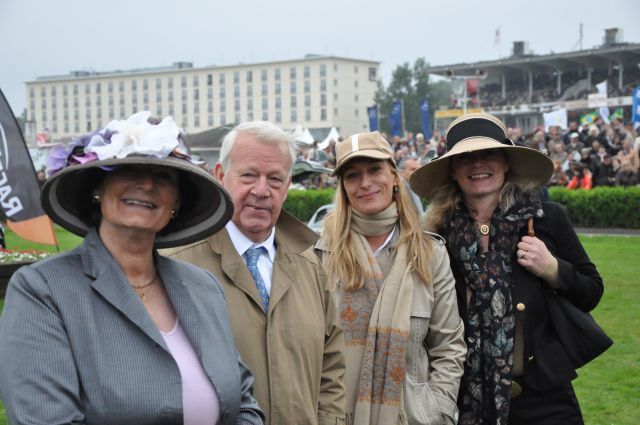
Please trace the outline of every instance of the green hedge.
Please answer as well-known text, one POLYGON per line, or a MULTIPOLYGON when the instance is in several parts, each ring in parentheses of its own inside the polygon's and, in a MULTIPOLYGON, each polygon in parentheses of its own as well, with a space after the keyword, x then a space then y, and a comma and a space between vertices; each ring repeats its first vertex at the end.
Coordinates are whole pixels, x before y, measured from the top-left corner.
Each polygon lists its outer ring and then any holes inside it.
POLYGON ((290 190, 283 207, 284 209, 298 218, 302 221, 307 222, 316 210, 323 205, 333 203, 334 189, 323 189, 321 190, 290 190))
MULTIPOLYGON (((598 187, 591 190, 571 190, 557 187, 553 187, 549 189, 551 199, 565 206, 573 225, 580 227, 626 228, 640 229, 640 186, 626 188, 618 187, 598 187)), ((321 206, 333 202, 334 189, 324 189, 322 190, 291 190, 284 205, 285 209, 303 221, 308 221, 316 210, 321 206)))
POLYGON ((591 190, 572 190, 554 187, 549 189, 551 200, 564 205, 573 224, 580 227, 625 228, 631 228, 636 229, 640 228, 640 186, 633 187, 597 187, 591 190))

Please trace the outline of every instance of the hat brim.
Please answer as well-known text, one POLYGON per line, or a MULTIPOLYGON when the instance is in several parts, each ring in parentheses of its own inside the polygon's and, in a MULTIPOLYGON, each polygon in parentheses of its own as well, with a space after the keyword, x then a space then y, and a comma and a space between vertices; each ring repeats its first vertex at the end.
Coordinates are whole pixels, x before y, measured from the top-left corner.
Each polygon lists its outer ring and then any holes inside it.
POLYGON ((458 142, 445 154, 422 166, 413 173, 410 179, 410 184, 413 191, 420 196, 428 200, 432 199, 436 192, 451 181, 451 158, 460 154, 492 149, 503 149, 508 157, 510 179, 516 183, 531 183, 542 186, 550 180, 553 172, 553 162, 544 154, 532 148, 505 144, 490 138, 480 137, 473 137, 458 142))
POLYGON ((351 160, 359 157, 384 160, 387 159, 392 161, 395 166, 395 163, 392 159, 392 155, 386 153, 379 150, 369 149, 360 150, 353 152, 348 155, 341 161, 340 165, 335 168, 331 174, 331 176, 336 176, 343 167, 351 160))
POLYGON ((111 159, 70 166, 51 176, 42 187, 41 196, 41 203, 44 210, 53 221, 74 234, 83 237, 94 227, 93 218, 98 208, 92 201, 93 193, 108 172, 100 167, 116 167, 126 165, 154 165, 172 168, 179 172, 179 184, 180 206, 177 217, 173 218, 156 236, 154 247, 159 249, 185 245, 206 238, 221 229, 230 220, 233 213, 233 204, 228 194, 209 173, 186 160, 170 157, 161 159, 152 157, 134 157, 119 159, 111 159))

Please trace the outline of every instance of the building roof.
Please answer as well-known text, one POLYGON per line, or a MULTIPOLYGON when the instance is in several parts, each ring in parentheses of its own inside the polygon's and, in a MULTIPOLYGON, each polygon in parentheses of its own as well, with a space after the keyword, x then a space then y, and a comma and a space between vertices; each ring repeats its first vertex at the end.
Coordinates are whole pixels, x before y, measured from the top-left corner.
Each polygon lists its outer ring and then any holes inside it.
POLYGON ((172 72, 179 73, 179 72, 190 71, 220 70, 237 68, 262 66, 296 62, 304 62, 324 60, 340 60, 378 65, 380 62, 376 61, 345 57, 308 54, 304 58, 300 58, 267 62, 247 63, 242 63, 226 65, 212 65, 200 67, 193 67, 193 62, 174 62, 171 66, 161 67, 153 67, 123 70, 114 70, 101 72, 97 71, 78 70, 72 71, 65 75, 42 76, 26 83, 30 84, 48 81, 73 80, 103 78, 108 78, 120 76, 128 76, 132 74, 152 74, 172 72))
POLYGON ((433 74, 449 77, 453 75, 473 75, 481 71, 487 73, 508 74, 514 72, 530 71, 534 73, 547 73, 555 71, 564 71, 575 70, 578 66, 594 68, 608 67, 609 63, 620 64, 627 66, 638 64, 640 57, 640 43, 622 43, 618 44, 602 46, 597 48, 587 49, 563 53, 553 53, 541 55, 529 54, 521 55, 495 60, 435 66, 430 66, 426 71, 433 74))

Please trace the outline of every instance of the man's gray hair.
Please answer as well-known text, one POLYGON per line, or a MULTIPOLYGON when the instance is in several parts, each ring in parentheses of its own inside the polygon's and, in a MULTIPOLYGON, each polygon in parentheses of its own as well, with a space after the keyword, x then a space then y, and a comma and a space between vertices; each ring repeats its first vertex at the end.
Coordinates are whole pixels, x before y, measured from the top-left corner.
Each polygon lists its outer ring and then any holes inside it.
POLYGON ((262 143, 280 145, 285 153, 289 154, 291 161, 291 167, 289 174, 291 176, 296 157, 296 146, 294 138, 289 134, 269 121, 252 121, 238 125, 224 137, 221 147, 219 161, 225 173, 230 168, 230 153, 240 133, 249 133, 262 143))

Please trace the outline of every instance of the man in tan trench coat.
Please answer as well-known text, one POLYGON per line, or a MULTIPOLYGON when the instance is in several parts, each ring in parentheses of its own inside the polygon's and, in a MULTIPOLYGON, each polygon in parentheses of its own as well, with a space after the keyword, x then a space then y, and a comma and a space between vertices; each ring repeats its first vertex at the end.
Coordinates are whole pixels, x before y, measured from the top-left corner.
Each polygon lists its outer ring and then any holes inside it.
POLYGON ((318 237, 302 223, 281 209, 286 198, 295 156, 295 144, 289 135, 269 122, 250 122, 238 126, 225 137, 220 151, 220 161, 215 168, 215 175, 232 197, 235 209, 232 219, 223 230, 205 240, 166 252, 170 257, 184 260, 209 270, 221 283, 224 289, 236 345, 243 359, 253 372, 255 395, 270 425, 297 424, 344 424, 344 376, 343 337, 335 302, 326 286, 327 278, 311 248, 318 237))

